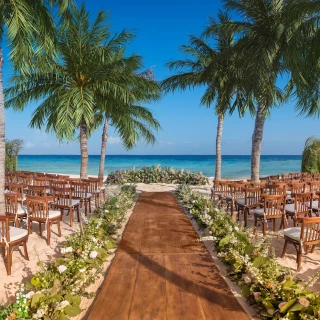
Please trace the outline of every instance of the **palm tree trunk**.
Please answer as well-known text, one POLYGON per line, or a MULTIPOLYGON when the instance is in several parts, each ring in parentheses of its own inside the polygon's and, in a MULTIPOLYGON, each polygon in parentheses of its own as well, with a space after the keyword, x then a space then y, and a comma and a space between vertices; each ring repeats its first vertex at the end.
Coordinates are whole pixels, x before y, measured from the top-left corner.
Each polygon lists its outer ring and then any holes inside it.
POLYGON ((80 179, 86 179, 88 178, 88 174, 87 170, 88 166, 88 156, 87 137, 87 125, 83 119, 82 122, 80 126, 80 138, 81 158, 80 179))
POLYGON ((252 142, 251 165, 251 178, 254 182, 258 182, 260 179, 260 159, 262 142, 263 134, 265 119, 265 104, 261 102, 258 106, 257 111, 254 130, 252 138, 252 142))
POLYGON ((0 214, 4 214, 5 212, 4 192, 5 184, 5 130, 4 99, 3 87, 2 70, 4 59, 2 53, 2 49, 0 46, 0 214))
POLYGON ((223 127, 224 115, 222 114, 221 113, 218 117, 218 122, 216 140, 216 157, 215 176, 215 180, 221 180, 221 157, 221 147, 222 135, 223 127))
POLYGON ((108 134, 108 116, 106 116, 105 122, 104 124, 102 136, 101 151, 100 161, 99 172, 99 178, 103 178, 104 177, 105 163, 106 148, 107 144, 108 134))

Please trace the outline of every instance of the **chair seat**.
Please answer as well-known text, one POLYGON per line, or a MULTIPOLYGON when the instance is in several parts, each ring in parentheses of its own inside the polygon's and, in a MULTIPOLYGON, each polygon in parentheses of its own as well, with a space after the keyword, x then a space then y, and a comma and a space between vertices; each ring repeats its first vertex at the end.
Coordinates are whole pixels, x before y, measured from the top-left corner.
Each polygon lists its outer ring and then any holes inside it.
POLYGON ((283 230, 285 236, 286 236, 294 240, 299 241, 300 241, 301 228, 299 227, 291 227, 293 228, 288 228, 283 230))
POLYGON ((80 205, 80 201, 78 200, 76 200, 72 199, 72 201, 71 205, 69 205, 69 201, 59 200, 56 204, 56 205, 61 206, 65 206, 72 207, 80 205))
POLYGON ((286 193, 287 195, 291 195, 292 192, 289 190, 287 190, 286 193))
POLYGON ((61 216, 61 212, 57 210, 49 210, 49 219, 52 218, 58 217, 61 216))
POLYGON ((290 204, 286 204, 285 209, 286 213, 294 213, 294 203, 290 204))
POLYGON ((252 209, 254 210, 252 211, 254 215, 263 216, 264 214, 264 208, 254 208, 256 209, 252 209))
POLYGON ((230 200, 228 201, 233 200, 233 196, 231 195, 227 195, 226 198, 226 200, 230 200))
POLYGON ((81 197, 81 198, 85 199, 89 199, 92 198, 92 194, 91 193, 87 193, 85 197, 85 193, 83 193, 81 197))
POLYGON ((316 201, 312 201, 312 209, 316 210, 320 209, 319 207, 319 203, 317 199, 316 201))
POLYGON ((23 206, 19 204, 18 207, 17 214, 20 215, 25 215, 27 212, 27 207, 25 206, 23 206))
MULTIPOLYGON (((15 227, 11 227, 10 225, 10 240, 8 241, 12 242, 23 238, 28 235, 28 230, 24 229, 17 228, 15 227)), ((0 238, 2 238, 2 230, 0 227, 0 238)))
POLYGON ((237 199, 236 203, 241 206, 244 206, 245 204, 245 199, 237 199))

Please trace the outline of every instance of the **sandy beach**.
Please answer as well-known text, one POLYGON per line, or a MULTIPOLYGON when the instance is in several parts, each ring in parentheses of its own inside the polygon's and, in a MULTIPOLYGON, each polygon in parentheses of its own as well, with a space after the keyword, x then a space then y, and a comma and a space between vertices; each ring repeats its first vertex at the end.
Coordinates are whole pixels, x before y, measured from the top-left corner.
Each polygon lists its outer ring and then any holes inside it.
MULTIPOLYGON (((57 228, 54 224, 52 228, 52 238, 51 245, 47 246, 45 237, 40 237, 38 233, 38 226, 35 224, 33 228, 34 232, 29 236, 28 245, 28 249, 30 261, 25 260, 20 250, 14 252, 13 257, 12 276, 6 276, 6 267, 2 257, 0 259, 0 285, 3 289, 0 293, 0 303, 5 304, 13 300, 19 284, 27 282, 38 268, 37 263, 39 260, 45 262, 49 261, 52 257, 56 257, 60 255, 60 248, 62 247, 66 237, 74 232, 77 227, 76 222, 73 227, 69 227, 69 217, 64 216, 62 223, 62 237, 59 238, 57 234, 57 228)), ((299 273, 296 272, 296 253, 294 247, 289 245, 285 259, 280 258, 284 243, 283 233, 280 231, 270 237, 271 248, 274 248, 277 259, 281 265, 288 267, 293 273, 304 281, 308 281, 312 277, 319 267, 320 255, 320 248, 316 248, 315 252, 302 257, 302 267, 299 273)), ((150 192, 167 191, 174 192, 178 185, 171 184, 157 183, 147 184, 137 183, 137 189, 138 193, 152 191, 150 192)), ((241 294, 239 287, 226 278, 228 284, 248 314, 253 317, 255 313, 254 309, 248 306, 241 294)), ((212 241, 206 241, 205 243, 210 253, 220 269, 223 275, 227 276, 227 267, 218 260, 212 241)), ((208 185, 192 187, 204 196, 210 196, 210 191, 212 184, 212 180, 208 185)), ((199 228, 195 221, 192 222, 200 237, 206 235, 205 231, 199 228)), ((103 278, 90 288, 94 293, 97 290, 103 278)), ((248 215, 248 227, 253 227, 253 215, 248 215)), ((113 192, 118 188, 115 186, 107 186, 107 193, 113 192)), ((107 270, 113 255, 110 255, 103 268, 107 270)), ((320 288, 320 281, 317 281, 312 289, 319 292, 320 288)), ((84 300, 82 307, 84 310, 90 305, 91 301, 84 300)), ((117 233, 119 242, 125 224, 117 233)), ((263 236, 259 227, 259 237, 263 236)), ((278 231, 280 223, 278 221, 277 229, 278 231)), ((130 217, 130 212, 128 212, 127 219, 130 217)), ((290 227, 293 221, 289 221, 290 227)), ((77 319, 82 319, 78 315, 77 319)))

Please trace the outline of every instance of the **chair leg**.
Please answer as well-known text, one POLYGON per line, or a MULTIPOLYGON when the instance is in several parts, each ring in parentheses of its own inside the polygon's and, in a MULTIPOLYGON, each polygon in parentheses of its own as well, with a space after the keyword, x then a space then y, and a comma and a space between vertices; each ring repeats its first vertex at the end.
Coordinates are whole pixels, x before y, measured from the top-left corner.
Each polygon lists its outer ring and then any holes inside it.
POLYGON ((285 256, 286 251, 288 242, 288 240, 285 240, 284 246, 281 257, 282 258, 286 257, 285 256))
POLYGON ((315 249, 315 245, 313 245, 311 249, 311 253, 313 253, 315 249))
POLYGON ((77 214, 78 222, 80 222, 80 206, 77 206, 77 214))
POLYGON ((40 221, 39 223, 39 233, 41 237, 42 235, 42 226, 40 221))
POLYGON ((50 242, 51 238, 50 240, 51 232, 51 222, 47 222, 46 224, 47 228, 47 245, 50 245, 50 242))
POLYGON ((305 254, 306 256, 309 252, 309 246, 305 246, 305 254))
POLYGON ((248 208, 244 208, 244 227, 247 227, 247 217, 249 209, 248 208))
POLYGON ((11 275, 12 259, 12 252, 10 246, 7 249, 7 274, 10 275, 11 275))
POLYGON ((30 260, 29 259, 27 248, 26 241, 23 242, 24 253, 26 260, 30 260))
POLYGON ((85 216, 87 216, 87 210, 88 202, 86 201, 84 202, 85 210, 85 216))
POLYGON ((303 246, 299 245, 299 249, 297 255, 297 271, 299 272, 301 268, 302 251, 302 247, 303 246))
POLYGON ((89 213, 91 213, 91 198, 88 200, 89 204, 89 213))
POLYGON ((267 223, 264 219, 263 224, 263 236, 266 236, 267 223))
POLYGON ((277 231, 276 230, 276 222, 274 218, 273 220, 273 232, 277 231))
POLYGON ((1 249, 1 253, 4 258, 5 256, 5 247, 4 245, 1 249))
POLYGON ((73 219, 73 209, 71 206, 69 209, 69 217, 70 221, 69 219, 70 223, 69 222, 70 226, 71 227, 72 227, 73 219))
POLYGON ((31 234, 32 234, 32 222, 29 217, 28 222, 28 233, 31 234))
POLYGON ((57 221, 58 232, 58 236, 61 237, 61 229, 60 220, 57 221))
POLYGON ((253 234, 255 235, 256 234, 257 224, 257 218, 255 215, 254 219, 254 223, 253 234))

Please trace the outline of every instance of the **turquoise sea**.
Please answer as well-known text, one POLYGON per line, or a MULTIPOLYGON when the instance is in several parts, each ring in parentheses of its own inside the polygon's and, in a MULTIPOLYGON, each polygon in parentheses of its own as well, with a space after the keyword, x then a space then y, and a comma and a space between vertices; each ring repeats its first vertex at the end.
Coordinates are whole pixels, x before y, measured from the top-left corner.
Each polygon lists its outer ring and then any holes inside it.
MULTIPOLYGON (((106 166, 105 173, 106 175, 112 171, 127 169, 134 167, 138 169, 143 167, 161 164, 162 167, 167 166, 177 169, 183 168, 194 172, 200 172, 209 177, 214 176, 215 155, 108 155, 106 158, 106 166)), ((18 161, 18 169, 22 170, 68 174, 79 174, 80 169, 80 156, 76 155, 20 155, 18 161)), ((295 155, 265 155, 261 157, 261 176, 275 174, 300 171, 301 161, 301 156, 295 155)), ((250 176, 250 155, 224 155, 222 161, 222 172, 223 178, 237 179, 238 178, 246 178, 250 176)), ((89 164, 88 171, 90 175, 97 175, 98 173, 100 155, 93 155, 89 157, 89 164)))

